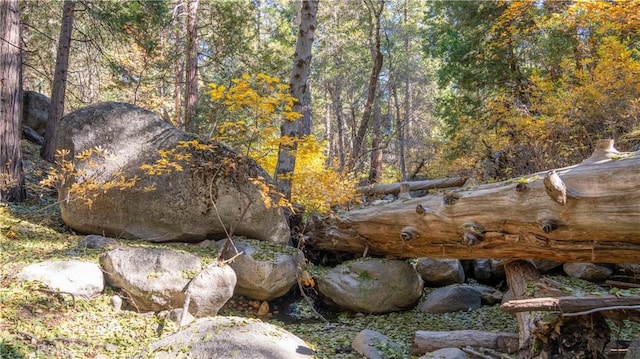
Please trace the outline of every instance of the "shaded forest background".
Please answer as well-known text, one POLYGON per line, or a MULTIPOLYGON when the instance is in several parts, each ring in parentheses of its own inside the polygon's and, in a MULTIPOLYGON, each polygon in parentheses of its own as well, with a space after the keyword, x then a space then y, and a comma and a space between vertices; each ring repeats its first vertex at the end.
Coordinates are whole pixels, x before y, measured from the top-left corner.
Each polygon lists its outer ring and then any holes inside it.
MULTIPOLYGON (((296 171, 311 183, 294 188, 294 201, 304 191, 317 191, 316 183, 326 182, 333 187, 347 186, 365 178, 368 182, 387 182, 464 174, 486 182, 577 163, 589 156, 597 139, 614 138, 622 150, 631 150, 640 138, 640 1, 510 1, 320 0, 316 18, 315 39, 303 122, 312 139, 299 147, 296 171), (303 167, 323 167, 319 177, 303 172, 303 167)), ((290 106, 258 107, 275 99, 286 102, 286 85, 291 73, 299 21, 300 1, 270 0, 163 0, 154 1, 77 1, 75 7, 65 100, 66 112, 100 101, 124 101, 152 110, 175 126, 224 141, 236 149, 252 156, 273 173, 280 136, 279 128, 290 106), (189 72, 196 64, 196 92, 187 92, 189 72), (196 4, 195 35, 190 30, 188 8, 196 4), (198 52, 194 62, 188 51, 195 43, 198 52)), ((51 96, 62 17, 63 1, 21 1, 23 61, 23 88, 51 96)), ((346 194, 335 188, 314 196, 343 198, 346 194)), ((314 204, 320 210, 326 203, 314 204)))

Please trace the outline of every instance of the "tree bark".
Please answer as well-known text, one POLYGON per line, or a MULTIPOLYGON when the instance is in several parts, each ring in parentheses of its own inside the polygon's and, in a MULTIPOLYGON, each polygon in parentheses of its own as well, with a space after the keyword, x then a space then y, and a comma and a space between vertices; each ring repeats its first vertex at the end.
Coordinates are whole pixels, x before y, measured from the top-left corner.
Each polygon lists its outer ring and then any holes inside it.
MULTIPOLYGON (((304 103, 308 96, 308 82, 316 22, 316 16, 318 5, 318 0, 300 0, 300 23, 297 40, 293 66, 290 83, 290 93, 297 100, 292 110, 299 113, 304 114, 308 111, 308 103, 304 103)), ((277 185, 277 190, 284 195, 287 199, 291 200, 291 192, 292 176, 294 172, 297 144, 294 140, 290 145, 280 144, 279 149, 275 177, 277 185)), ((303 137, 303 123, 304 119, 300 119, 293 121, 289 121, 285 119, 281 127, 281 136, 296 139, 303 137)))
MULTIPOLYGON (((505 273, 508 286, 515 299, 520 299, 527 298, 528 287, 529 283, 535 283, 540 279, 540 275, 535 266, 530 262, 522 260, 516 260, 505 264, 505 273)), ((525 311, 516 313, 518 323, 519 337, 518 351, 522 357, 526 357, 527 353, 531 352, 532 344, 532 339, 531 332, 535 325, 534 317, 528 312, 525 311)))
POLYGON ((59 122, 64 114, 66 88, 70 50, 75 7, 75 1, 66 0, 63 6, 62 23, 59 38, 55 68, 52 94, 51 99, 51 107, 49 111, 44 139, 44 143, 41 149, 41 158, 52 163, 55 161, 56 148, 55 143, 56 134, 59 122))
POLYGON ((475 330, 462 330, 460 331, 417 331, 414 335, 412 343, 411 354, 416 356, 429 352, 444 348, 463 348, 468 346, 494 349, 501 352, 507 352, 512 353, 516 351, 518 346, 518 335, 514 333, 498 332, 491 332, 475 330))
POLYGON ((381 50, 381 17, 384 6, 384 0, 364 0, 372 16, 372 31, 373 45, 372 49, 373 65, 371 71, 368 87, 367 98, 358 130, 354 140, 352 156, 349 162, 349 168, 355 168, 363 151, 365 137, 370 125, 373 109, 377 94, 377 87, 383 63, 383 56, 381 50))
POLYGON ((199 0, 187 0, 187 26, 186 24, 187 36, 186 67, 185 102, 184 122, 186 131, 191 132, 196 132, 197 128, 197 124, 195 121, 195 112, 199 97, 198 88, 198 78, 197 74, 198 64, 198 49, 197 26, 197 12, 199 0))
POLYGON ((23 201, 26 196, 20 143, 21 137, 22 107, 22 52, 20 34, 20 25, 19 0, 5 0, 0 2, 0 201, 18 202, 23 201))
POLYGON ((640 233, 637 228, 640 215, 640 184, 637 180, 637 174, 640 169, 640 152, 618 153, 612 146, 613 141, 604 140, 591 157, 580 164, 555 170, 557 176, 566 186, 566 204, 553 191, 557 187, 546 188, 544 178, 554 177, 554 171, 534 174, 523 178, 413 199, 396 201, 385 205, 350 211, 340 215, 316 220, 309 228, 307 245, 318 250, 331 250, 363 253, 366 249, 370 254, 403 257, 423 257, 468 259, 481 258, 505 258, 544 259, 567 262, 637 263, 640 253, 640 233))

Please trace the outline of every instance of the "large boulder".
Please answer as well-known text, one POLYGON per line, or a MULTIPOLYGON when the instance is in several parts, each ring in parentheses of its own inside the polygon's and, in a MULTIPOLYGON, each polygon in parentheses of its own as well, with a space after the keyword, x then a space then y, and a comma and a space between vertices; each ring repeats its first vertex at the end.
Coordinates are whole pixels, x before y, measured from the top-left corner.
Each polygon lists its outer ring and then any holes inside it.
POLYGON ((237 317, 219 317, 199 319, 183 330, 159 340, 134 358, 172 359, 181 357, 199 359, 247 358, 258 359, 292 359, 315 358, 315 352, 301 339, 279 327, 253 319, 249 319, 237 317))
POLYGON ((402 310, 413 306, 422 295, 423 282, 413 266, 405 261, 397 260, 367 259, 347 262, 335 267, 326 273, 317 277, 317 289, 325 301, 342 309, 355 312, 370 313, 385 313, 402 310))
POLYGON ((198 142, 194 136, 175 128, 150 111, 125 103, 100 103, 70 113, 61 120, 56 139, 57 149, 70 151, 66 158, 75 162, 76 171, 68 176, 59 192, 62 219, 77 232, 98 234, 120 238, 142 239, 154 241, 200 241, 206 238, 223 238, 232 227, 235 234, 275 242, 288 243, 290 232, 282 208, 272 204, 270 194, 266 192, 269 176, 251 159, 240 155, 220 144, 198 142), (108 151, 108 156, 94 156, 89 160, 78 160, 75 156, 97 148, 108 151), (120 183, 131 183, 132 178, 138 181, 130 188, 123 186, 107 187, 120 183), (141 169, 143 165, 154 166, 155 174, 141 169))
POLYGON ((283 296, 288 293, 297 282, 297 271, 298 265, 304 265, 304 256, 299 249, 281 244, 270 243, 247 239, 238 239, 234 241, 235 247, 229 245, 223 253, 223 258, 228 259, 234 258, 230 263, 237 276, 237 284, 235 288, 235 294, 244 296, 255 300, 268 301, 283 296), (236 254, 236 248, 241 255, 236 254))

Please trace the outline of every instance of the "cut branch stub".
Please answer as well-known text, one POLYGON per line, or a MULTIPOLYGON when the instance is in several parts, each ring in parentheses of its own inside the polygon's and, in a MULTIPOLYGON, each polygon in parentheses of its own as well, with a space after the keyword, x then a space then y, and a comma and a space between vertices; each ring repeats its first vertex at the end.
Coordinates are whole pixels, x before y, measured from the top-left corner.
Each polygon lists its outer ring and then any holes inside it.
POLYGON ((482 238, 486 232, 485 228, 475 223, 471 222, 470 223, 466 223, 462 225, 463 234, 462 238, 462 242, 466 245, 474 245, 478 243, 482 238))
POLYGON ((620 154, 614 146, 614 139, 600 139, 596 144, 595 149, 591 156, 583 162, 589 163, 598 162, 604 160, 610 159, 620 154))
POLYGON ((540 226, 541 230, 547 234, 559 228, 560 224, 560 222, 556 220, 552 219, 546 219, 542 221, 541 220, 540 226))
POLYGON ((461 195, 453 192, 449 193, 448 193, 443 196, 443 204, 448 205, 454 205, 461 197, 461 195))
POLYGON ((409 194, 410 188, 410 187, 409 183, 405 182, 404 182, 400 184, 400 192, 398 196, 399 199, 410 199, 411 197, 410 192, 409 194))
POLYGON ((548 172, 543 181, 545 187, 546 193, 550 196, 552 200, 561 205, 565 205, 567 200, 567 189, 565 184, 562 180, 554 170, 548 172))
POLYGON ((408 241, 414 239, 419 238, 419 233, 417 229, 409 226, 402 229, 400 236, 403 241, 408 241))
POLYGON ((433 212, 432 210, 427 207, 423 206, 422 204, 418 204, 416 207, 416 213, 420 215, 432 214, 433 212))

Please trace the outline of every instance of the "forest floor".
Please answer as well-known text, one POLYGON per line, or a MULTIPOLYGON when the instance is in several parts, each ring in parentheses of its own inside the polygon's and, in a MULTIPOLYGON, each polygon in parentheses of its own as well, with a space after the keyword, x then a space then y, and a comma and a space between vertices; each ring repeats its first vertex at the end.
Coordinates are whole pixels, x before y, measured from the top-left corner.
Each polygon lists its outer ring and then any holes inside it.
MULTIPOLYGON (((45 290, 39 284, 19 282, 14 278, 25 265, 51 259, 73 259, 96 262, 102 250, 78 250, 77 243, 82 237, 71 232, 63 223, 56 202, 55 191, 42 187, 38 183, 48 171, 49 165, 38 160, 38 147, 25 144, 24 151, 28 198, 23 204, 0 204, 0 358, 129 358, 160 338, 180 329, 164 317, 166 313, 139 313, 127 310, 116 310, 109 301, 115 290, 107 287, 101 296, 91 299, 75 298, 45 290)), ((501 311, 498 305, 482 307, 475 311, 441 314, 429 314, 419 311, 419 306, 404 312, 376 315, 321 311, 328 321, 323 321, 303 298, 294 293, 271 303, 271 314, 259 318, 255 303, 241 297, 234 297, 218 314, 257 318, 282 327, 305 340, 318 351, 318 358, 363 358, 351 349, 351 343, 359 331, 366 329, 380 331, 399 346, 384 348, 386 358, 408 358, 413 335, 416 330, 462 330, 469 329, 517 332, 515 318, 501 311)), ((218 255, 210 248, 204 249, 186 244, 154 244, 122 240, 121 244, 131 246, 163 247, 192 252, 200 256, 207 263, 218 255)), ((638 332, 637 326, 624 325, 619 332, 619 339, 632 340, 638 332)), ((432 288, 425 288, 426 295, 432 288)))

